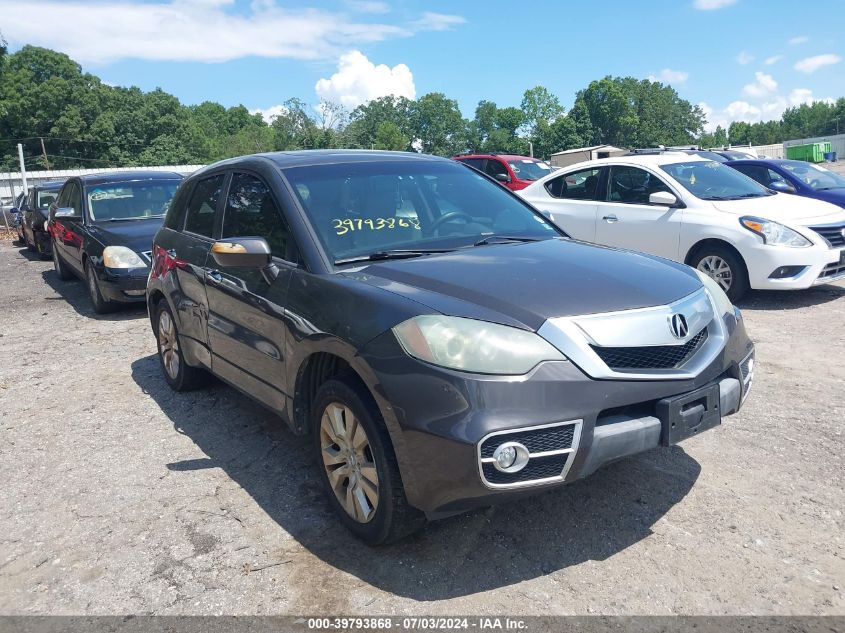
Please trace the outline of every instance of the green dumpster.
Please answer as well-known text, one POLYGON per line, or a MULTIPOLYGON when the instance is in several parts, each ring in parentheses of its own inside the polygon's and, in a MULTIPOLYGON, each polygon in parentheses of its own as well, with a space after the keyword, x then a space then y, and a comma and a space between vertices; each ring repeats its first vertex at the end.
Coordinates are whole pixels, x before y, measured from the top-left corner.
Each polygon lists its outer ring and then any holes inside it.
POLYGON ((825 153, 830 153, 831 149, 831 142, 822 142, 820 143, 813 143, 790 146, 786 147, 786 158, 792 160, 799 160, 816 163, 823 162, 825 153))

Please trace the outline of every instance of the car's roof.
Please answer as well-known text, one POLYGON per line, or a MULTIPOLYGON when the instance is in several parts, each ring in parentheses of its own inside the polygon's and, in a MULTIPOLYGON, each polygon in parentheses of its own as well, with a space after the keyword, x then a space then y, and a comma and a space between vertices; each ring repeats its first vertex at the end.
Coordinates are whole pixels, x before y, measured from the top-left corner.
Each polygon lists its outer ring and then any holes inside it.
POLYGON ((182 175, 176 172, 143 170, 132 170, 130 171, 106 172, 79 176, 80 180, 87 185, 91 185, 104 184, 112 182, 121 182, 141 180, 164 180, 183 179, 182 175))
POLYGON ((731 165, 755 164, 768 165, 776 164, 777 165, 786 164, 793 165, 807 165, 810 164, 804 161, 787 159, 767 158, 769 159, 757 158, 750 158, 746 159, 741 159, 730 161, 731 165))
POLYGON ((470 158, 500 158, 505 160, 524 159, 543 162, 539 158, 513 154, 491 153, 473 153, 469 154, 457 155, 452 158, 456 160, 470 158))
POLYGON ((33 189, 43 190, 46 189, 60 189, 66 181, 64 180, 59 180, 53 181, 40 182, 32 186, 33 189))

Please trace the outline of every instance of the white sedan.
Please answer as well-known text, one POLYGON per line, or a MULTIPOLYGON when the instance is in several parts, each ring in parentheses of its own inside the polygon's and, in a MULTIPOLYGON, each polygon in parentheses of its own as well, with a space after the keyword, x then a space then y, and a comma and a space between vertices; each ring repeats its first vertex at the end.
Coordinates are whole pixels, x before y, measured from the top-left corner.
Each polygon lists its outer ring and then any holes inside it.
POLYGON ((651 253, 693 266, 716 280, 734 302, 750 289, 800 289, 845 278, 845 210, 822 201, 776 193, 723 164, 692 155, 666 152, 658 155, 637 155, 588 161, 556 171, 517 192, 575 239, 651 253))

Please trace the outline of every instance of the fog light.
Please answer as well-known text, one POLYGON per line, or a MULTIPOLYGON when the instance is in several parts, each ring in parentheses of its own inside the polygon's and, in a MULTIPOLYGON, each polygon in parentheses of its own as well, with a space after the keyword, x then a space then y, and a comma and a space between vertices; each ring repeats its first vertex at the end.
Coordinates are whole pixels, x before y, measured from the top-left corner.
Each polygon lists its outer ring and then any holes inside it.
POLYGON ((514 473, 523 469, 528 462, 529 456, 528 449, 523 445, 517 442, 506 442, 496 448, 493 454, 495 468, 501 472, 514 473))

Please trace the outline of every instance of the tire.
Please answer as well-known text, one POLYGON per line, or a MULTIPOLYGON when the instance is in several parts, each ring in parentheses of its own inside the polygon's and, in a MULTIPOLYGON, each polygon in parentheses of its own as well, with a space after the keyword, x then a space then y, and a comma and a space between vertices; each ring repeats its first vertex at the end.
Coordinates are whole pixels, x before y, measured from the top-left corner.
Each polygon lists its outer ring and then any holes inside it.
POLYGON ((744 261, 734 250, 718 245, 705 246, 697 250, 691 262, 691 266, 713 278, 725 291, 732 303, 736 303, 744 297, 750 289, 747 270, 744 261))
POLYGON ((155 326, 154 331, 156 336, 159 361, 166 381, 173 390, 179 392, 192 390, 205 385, 208 381, 209 375, 204 369, 192 367, 186 363, 179 343, 178 330, 176 322, 170 309, 165 300, 161 300, 155 307, 155 326))
POLYGON ((85 279, 89 294, 94 310, 98 314, 104 314, 112 312, 116 309, 115 303, 107 300, 103 297, 99 287, 96 274, 90 264, 86 262, 84 266, 85 274, 85 279))
POLYGON ((73 274, 62 260, 54 241, 52 247, 54 269, 60 279, 67 282, 73 278, 73 274))
POLYGON ((416 531, 425 524, 424 514, 408 504, 391 440, 382 420, 364 387, 350 376, 340 376, 327 381, 317 390, 312 411, 313 448, 315 452, 323 484, 330 503, 346 527, 356 536, 367 544, 376 545, 396 541, 416 531), (351 426, 355 442, 346 443, 346 436, 351 426), (375 503, 372 495, 375 487, 375 503))
POLYGON ((44 245, 46 244, 45 239, 36 237, 35 238, 35 248, 40 257, 41 260, 47 260, 51 258, 51 254, 45 251, 44 245))

